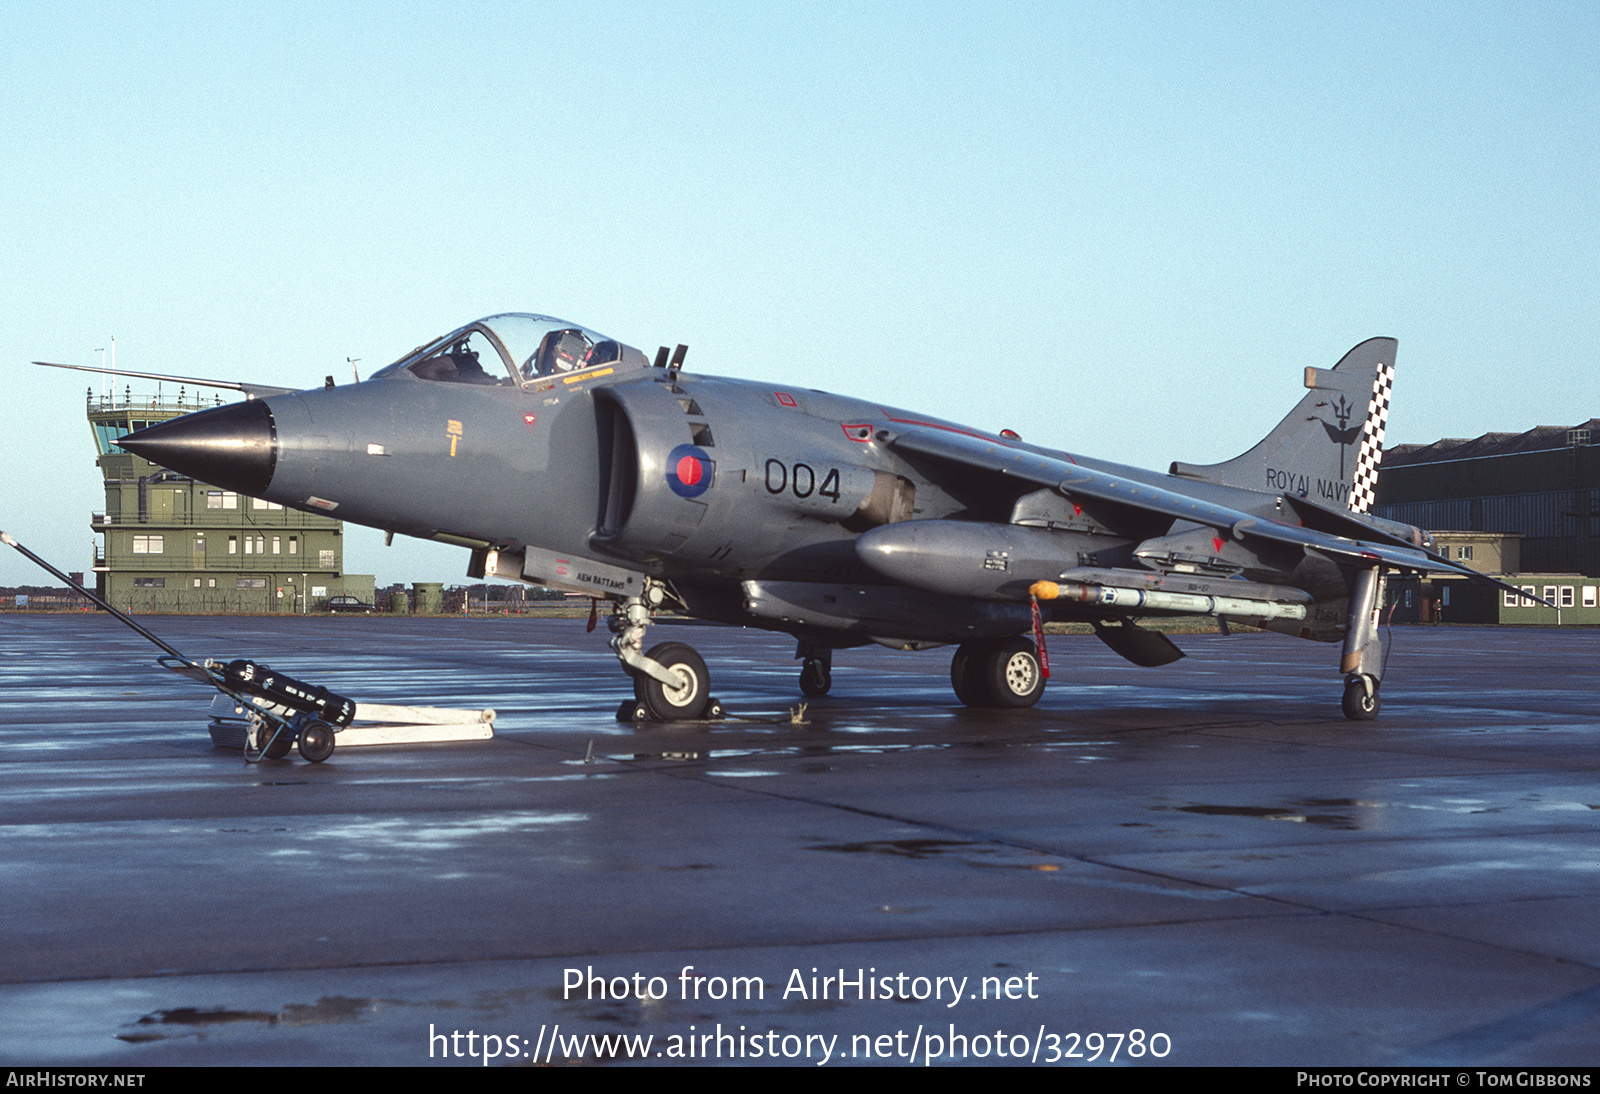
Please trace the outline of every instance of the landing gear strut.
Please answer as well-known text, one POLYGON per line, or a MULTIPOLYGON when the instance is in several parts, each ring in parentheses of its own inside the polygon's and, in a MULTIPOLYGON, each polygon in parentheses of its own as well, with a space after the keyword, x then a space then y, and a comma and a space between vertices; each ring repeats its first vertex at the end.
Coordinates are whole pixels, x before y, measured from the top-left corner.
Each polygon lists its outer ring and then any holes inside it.
POLYGON ((1348 720, 1366 721, 1376 719, 1380 709, 1379 690, 1382 661, 1382 643, 1378 632, 1377 615, 1382 586, 1381 567, 1371 567, 1357 572, 1351 585, 1350 609, 1340 667, 1346 678, 1341 709, 1348 720))
POLYGON ((648 579, 639 596, 617 599, 607 625, 614 635, 610 644, 634 682, 635 702, 623 704, 617 715, 620 721, 683 721, 722 716, 721 706, 711 695, 708 669, 699 654, 686 644, 675 642, 660 643, 643 653, 643 642, 652 612, 666 601, 666 589, 660 582, 648 579))
POLYGON ((957 697, 965 706, 1020 709, 1033 706, 1043 694, 1045 681, 1036 645, 1029 639, 1018 636, 999 640, 968 641, 959 646, 952 659, 951 680, 957 697))

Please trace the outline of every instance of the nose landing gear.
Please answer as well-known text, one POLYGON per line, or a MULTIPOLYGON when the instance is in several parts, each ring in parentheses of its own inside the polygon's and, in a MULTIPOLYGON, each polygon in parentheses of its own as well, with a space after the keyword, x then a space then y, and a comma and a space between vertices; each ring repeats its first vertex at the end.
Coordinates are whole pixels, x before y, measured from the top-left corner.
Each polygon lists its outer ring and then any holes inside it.
POLYGON ((690 646, 677 642, 660 643, 643 653, 643 641, 653 611, 664 603, 668 592, 660 582, 648 579, 639 596, 616 599, 607 625, 614 635, 610 645, 633 680, 635 701, 623 704, 617 715, 620 721, 691 721, 722 716, 721 704, 710 694, 709 673, 702 657, 690 646))

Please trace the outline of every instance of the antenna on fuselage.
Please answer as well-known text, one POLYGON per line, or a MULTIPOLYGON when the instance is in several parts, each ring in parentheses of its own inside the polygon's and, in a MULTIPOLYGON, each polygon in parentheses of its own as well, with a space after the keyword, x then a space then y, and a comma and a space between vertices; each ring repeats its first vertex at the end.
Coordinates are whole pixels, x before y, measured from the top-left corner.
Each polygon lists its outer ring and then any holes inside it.
POLYGON ((678 344, 674 352, 667 370, 669 378, 675 380, 681 368, 687 352, 688 347, 684 344, 678 344))

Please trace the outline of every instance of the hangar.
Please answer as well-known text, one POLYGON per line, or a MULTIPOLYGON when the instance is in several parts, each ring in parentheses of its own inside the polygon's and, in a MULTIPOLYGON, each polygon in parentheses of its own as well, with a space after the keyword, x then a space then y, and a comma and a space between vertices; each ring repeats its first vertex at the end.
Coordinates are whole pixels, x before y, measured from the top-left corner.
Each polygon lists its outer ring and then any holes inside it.
POLYGON ((1519 587, 1531 596, 1522 597, 1459 580, 1396 582, 1391 589, 1398 622, 1600 623, 1600 418, 1570 427, 1541 426, 1522 433, 1489 433, 1473 439, 1446 438, 1427 445, 1401 445, 1385 453, 1376 492, 1374 514, 1430 530, 1455 559, 1519 587), (1536 594, 1559 605, 1555 610, 1539 606, 1530 598, 1536 594))

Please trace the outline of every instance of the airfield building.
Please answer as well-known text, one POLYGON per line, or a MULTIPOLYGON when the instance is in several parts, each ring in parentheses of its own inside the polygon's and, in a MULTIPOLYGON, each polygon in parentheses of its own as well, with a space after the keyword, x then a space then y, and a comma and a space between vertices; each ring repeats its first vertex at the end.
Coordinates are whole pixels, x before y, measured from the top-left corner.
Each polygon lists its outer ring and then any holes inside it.
POLYGON ((1562 623, 1600 623, 1600 418, 1572 427, 1538 427, 1523 433, 1490 433, 1474 439, 1446 439, 1425 445, 1401 445, 1385 453, 1380 471, 1373 514, 1428 529, 1453 559, 1559 605, 1555 611, 1505 591, 1441 575, 1419 582, 1395 582, 1390 589, 1398 606, 1397 621, 1441 616, 1447 622, 1555 623, 1558 609, 1562 623))
POLYGON ((1433 531, 1520 533, 1520 568, 1531 572, 1576 573, 1600 578, 1600 418, 1572 427, 1539 427, 1520 434, 1492 433, 1473 439, 1445 439, 1426 445, 1401 445, 1383 455, 1373 513, 1433 531))
POLYGON ((355 596, 368 605, 373 602, 374 576, 344 573, 342 522, 219 489, 172 472, 116 447, 112 442, 136 429, 223 402, 179 391, 178 398, 134 397, 126 386, 122 398, 88 392, 87 411, 105 488, 105 510, 92 516, 92 530, 103 537, 93 560, 96 591, 116 607, 133 612, 192 613, 228 612, 301 613, 321 611, 334 596, 355 596))

